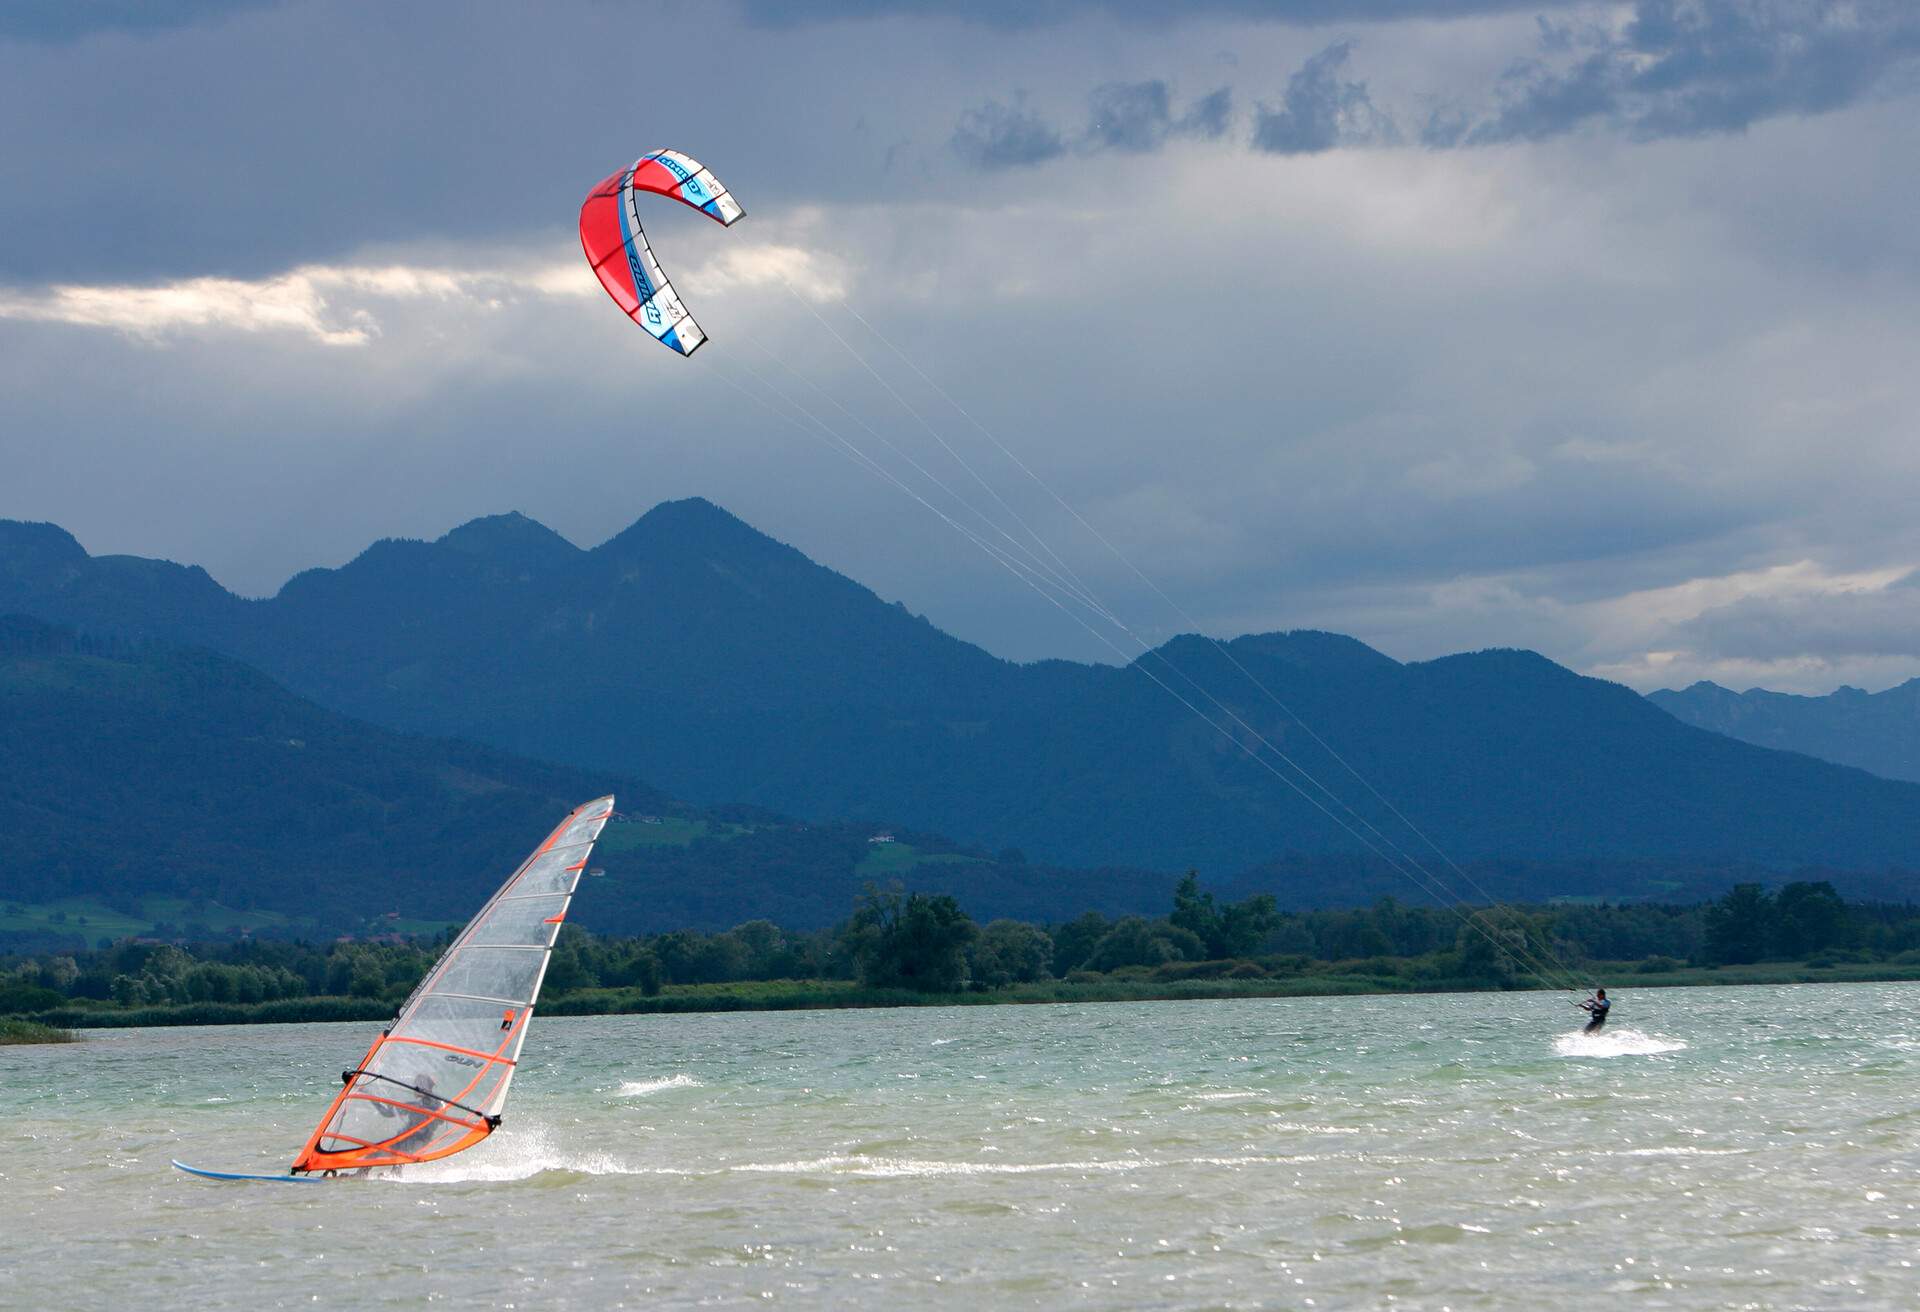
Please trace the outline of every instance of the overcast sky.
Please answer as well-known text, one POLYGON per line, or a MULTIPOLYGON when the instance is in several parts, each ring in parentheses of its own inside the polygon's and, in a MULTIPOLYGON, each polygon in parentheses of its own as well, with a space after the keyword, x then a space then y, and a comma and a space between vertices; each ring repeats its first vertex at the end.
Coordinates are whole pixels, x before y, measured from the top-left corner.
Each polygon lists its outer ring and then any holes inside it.
POLYGON ((90 549, 196 562, 238 592, 267 595, 304 566, 342 563, 379 536, 435 537, 472 516, 517 508, 590 547, 665 498, 700 495, 997 654, 1115 659, 1112 649, 833 442, 844 437, 930 503, 1002 544, 1028 526, 1141 637, 1312 627, 1348 632, 1401 659, 1512 645, 1636 686, 1883 687, 1920 672, 1920 8, 1903 0, 1654 0, 1612 5, 1467 0, 833 2, 434 5, 39 0, 0 11, 0 515, 62 523, 90 549), (645 215, 663 264, 713 340, 689 361, 651 342, 605 299, 579 256, 575 215, 591 183, 661 144, 706 161, 749 211, 729 230, 662 202, 645 215))

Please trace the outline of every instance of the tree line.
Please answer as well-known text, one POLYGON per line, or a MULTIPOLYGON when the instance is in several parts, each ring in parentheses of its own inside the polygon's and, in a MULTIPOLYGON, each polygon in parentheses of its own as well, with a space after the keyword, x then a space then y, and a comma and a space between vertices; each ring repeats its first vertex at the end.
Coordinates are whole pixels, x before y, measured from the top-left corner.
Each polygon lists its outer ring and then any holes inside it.
MULTIPOLYGON (((1497 915, 1380 899, 1368 908, 1280 912, 1269 894, 1219 903, 1190 872, 1175 888, 1166 915, 1109 918, 1097 912, 1046 925, 1001 918, 980 926, 948 895, 868 887, 845 922, 831 929, 792 932, 760 919, 715 934, 686 929, 644 936, 599 936, 568 925, 559 936, 546 979, 547 999, 611 988, 657 995, 665 986, 760 981, 854 981, 871 988, 947 994, 1054 980, 1229 978, 1255 980, 1337 969, 1430 987, 1528 987, 1533 960, 1646 971, 1776 960, 1920 963, 1920 906, 1847 902, 1825 881, 1789 883, 1776 892, 1745 883, 1709 903, 1500 907, 1497 915)), ((306 999, 349 999, 398 1004, 451 940, 443 934, 422 939, 340 940, 322 945, 264 939, 195 944, 134 938, 92 951, 0 957, 0 1014, 28 1015, 76 1005, 130 1010, 204 1003, 253 1004, 306 999)))

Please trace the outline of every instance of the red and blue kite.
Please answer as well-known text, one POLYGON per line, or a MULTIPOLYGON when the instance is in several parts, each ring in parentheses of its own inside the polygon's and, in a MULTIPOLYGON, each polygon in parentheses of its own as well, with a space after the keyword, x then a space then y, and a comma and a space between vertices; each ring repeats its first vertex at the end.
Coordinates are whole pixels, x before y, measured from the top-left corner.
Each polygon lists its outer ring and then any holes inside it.
POLYGON ((631 319, 660 341, 683 355, 691 355, 706 339, 659 266, 639 221, 638 194, 646 192, 668 197, 702 212, 727 227, 743 217, 743 209, 712 173, 697 161, 677 151, 659 150, 641 157, 631 166, 608 176, 589 193, 580 212, 579 231, 585 256, 610 296, 631 319))

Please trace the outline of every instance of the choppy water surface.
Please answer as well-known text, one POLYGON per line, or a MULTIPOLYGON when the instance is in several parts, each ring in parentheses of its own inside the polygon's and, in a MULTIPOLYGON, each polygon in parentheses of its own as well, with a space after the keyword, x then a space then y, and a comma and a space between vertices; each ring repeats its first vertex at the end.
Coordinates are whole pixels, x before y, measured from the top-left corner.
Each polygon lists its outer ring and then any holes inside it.
POLYGON ((1920 1305, 1920 1042, 1913 1033, 1915 985, 1623 991, 1604 1037, 1569 1035, 1577 1016, 1561 997, 1504 995, 537 1020, 505 1128, 481 1148, 396 1181, 242 1185, 201 1182, 168 1169, 169 1157, 238 1170, 282 1168, 370 1034, 366 1025, 120 1031, 65 1048, 0 1048, 0 1303, 9 1306, 415 1306, 424 1301, 527 1307, 796 1305, 810 1307, 1787 1308, 1909 1309, 1920 1305))

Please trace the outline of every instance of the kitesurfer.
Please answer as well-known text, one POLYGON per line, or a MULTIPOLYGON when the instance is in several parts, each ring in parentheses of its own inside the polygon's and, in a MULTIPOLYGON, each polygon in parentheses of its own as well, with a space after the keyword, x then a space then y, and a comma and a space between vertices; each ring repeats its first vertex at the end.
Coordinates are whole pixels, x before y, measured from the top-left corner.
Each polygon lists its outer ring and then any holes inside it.
POLYGON ((1595 992, 1594 996, 1577 1004, 1590 1014, 1590 1019, 1585 1028, 1585 1033, 1599 1030, 1606 1022, 1611 1006, 1604 988, 1598 988, 1595 992))

